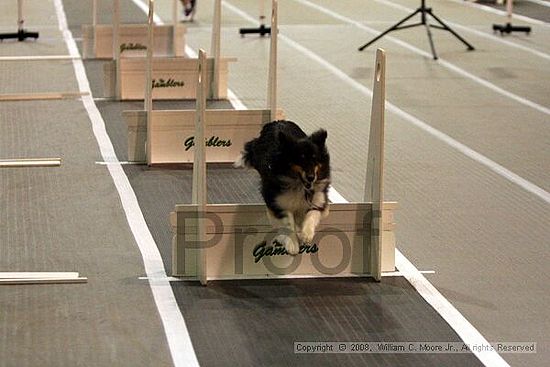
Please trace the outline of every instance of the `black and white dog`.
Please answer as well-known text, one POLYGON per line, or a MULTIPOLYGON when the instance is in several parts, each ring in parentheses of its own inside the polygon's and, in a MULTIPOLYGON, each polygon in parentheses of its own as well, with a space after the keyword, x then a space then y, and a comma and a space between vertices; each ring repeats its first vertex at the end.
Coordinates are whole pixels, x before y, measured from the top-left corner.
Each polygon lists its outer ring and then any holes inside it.
POLYGON ((300 243, 311 243, 315 234, 315 230, 321 219, 327 216, 329 211, 328 198, 328 191, 330 183, 330 169, 329 154, 325 144, 327 136, 327 131, 321 129, 308 136, 301 129, 298 125, 291 121, 281 120, 265 124, 259 137, 245 144, 241 159, 236 165, 251 167, 257 170, 261 177, 261 192, 267 206, 270 219, 275 228, 281 229, 280 233, 275 240, 284 246, 289 254, 296 255, 300 249, 300 243))

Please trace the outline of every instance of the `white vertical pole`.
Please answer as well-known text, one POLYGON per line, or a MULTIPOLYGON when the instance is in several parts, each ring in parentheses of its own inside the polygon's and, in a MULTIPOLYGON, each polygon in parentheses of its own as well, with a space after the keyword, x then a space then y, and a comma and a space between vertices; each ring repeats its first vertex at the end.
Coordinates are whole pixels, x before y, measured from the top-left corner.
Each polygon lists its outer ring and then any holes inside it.
POLYGON ((151 135, 152 129, 151 125, 152 113, 152 79, 153 47, 154 47, 153 43, 154 29, 153 25, 154 11, 154 0, 149 0, 148 25, 147 47, 146 56, 146 65, 145 88, 144 108, 146 112, 147 120, 147 129, 146 152, 146 158, 149 165, 151 164, 151 135))
POLYGON ((213 25, 211 41, 211 56, 213 60, 213 70, 211 86, 211 95, 214 100, 219 98, 220 61, 221 37, 221 0, 215 0, 214 6, 213 25))
POLYGON ((96 57, 97 43, 97 33, 98 13, 98 0, 93 0, 92 3, 92 16, 93 44, 93 53, 94 57, 96 57))
POLYGON ((97 2, 99 0, 93 0, 92 3, 92 24, 94 28, 94 30, 97 25, 98 17, 97 10, 98 12, 97 5, 98 5, 97 2))
POLYGON ((384 50, 378 49, 376 53, 375 71, 371 115, 369 143, 368 148, 367 169, 367 173, 365 185, 365 201, 372 201, 371 242, 369 271, 378 282, 381 278, 381 254, 383 229, 383 222, 382 218, 383 208, 383 178, 384 156, 384 133, 385 111, 385 71, 386 67, 385 54, 384 50))
POLYGON ((119 40, 120 18, 120 0, 113 0, 113 28, 113 58, 115 62, 115 94, 117 99, 121 99, 121 87, 120 83, 121 79, 120 64, 120 44, 119 40))
POLYGON ((173 0, 172 5, 172 21, 173 25, 172 34, 172 48, 174 56, 176 55, 177 43, 177 36, 178 16, 178 4, 179 0, 173 0))
MULTIPOLYGON (((206 53, 203 49, 199 49, 197 91, 194 140, 195 144, 193 171, 192 204, 197 205, 198 214, 201 215, 205 213, 207 200, 206 183, 206 160, 204 131, 206 122, 205 118, 206 98, 207 88, 205 85, 207 78, 207 58, 206 53)), ((197 243, 199 244, 197 262, 197 273, 201 284, 206 285, 207 281, 207 265, 206 250, 203 246, 206 238, 206 227, 204 219, 199 217, 197 223, 197 243)))
POLYGON ((265 0, 260 0, 259 3, 259 15, 260 25, 265 25, 265 0))
POLYGON ((278 4, 277 0, 272 0, 271 32, 270 54, 269 63, 268 92, 268 107, 271 112, 271 121, 276 120, 277 110, 277 51, 278 29, 278 4))
POLYGON ((506 4, 506 8, 507 12, 508 22, 510 23, 512 22, 513 6, 513 1, 511 0, 507 0, 506 4))
POLYGON ((172 5, 172 21, 174 28, 175 28, 178 23, 178 4, 179 0, 173 0, 172 5))
POLYGON ((24 27, 23 10, 23 0, 18 0, 18 4, 17 2, 18 8, 18 31, 22 31, 24 27))

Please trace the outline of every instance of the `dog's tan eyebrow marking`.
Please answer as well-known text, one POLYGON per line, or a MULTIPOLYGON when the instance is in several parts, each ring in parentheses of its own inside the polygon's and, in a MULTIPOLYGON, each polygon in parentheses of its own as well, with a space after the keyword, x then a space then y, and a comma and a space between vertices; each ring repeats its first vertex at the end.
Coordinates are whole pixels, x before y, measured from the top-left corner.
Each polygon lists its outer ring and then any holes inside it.
POLYGON ((301 166, 297 165, 293 165, 292 164, 291 169, 297 173, 301 173, 300 174, 304 172, 303 168, 301 166))

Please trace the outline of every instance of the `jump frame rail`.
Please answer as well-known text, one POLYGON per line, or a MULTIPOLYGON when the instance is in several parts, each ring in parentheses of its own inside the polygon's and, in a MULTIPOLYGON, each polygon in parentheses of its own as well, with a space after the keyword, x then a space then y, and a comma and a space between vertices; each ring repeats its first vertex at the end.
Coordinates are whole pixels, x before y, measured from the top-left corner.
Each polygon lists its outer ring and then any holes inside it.
MULTIPOLYGON (((143 56, 146 51, 147 45, 146 41, 148 30, 148 24, 120 24, 120 0, 113 0, 113 17, 112 24, 98 24, 98 5, 100 0, 92 0, 92 24, 88 24, 82 25, 83 45, 83 59, 114 59, 116 54, 116 48, 126 56, 143 56)), ((185 41, 186 27, 178 22, 178 0, 172 0, 172 24, 160 25, 154 25, 156 38, 154 53, 158 56, 185 56, 185 41)))
MULTIPOLYGON (((313 242, 309 244, 302 244, 299 255, 292 257, 282 247, 272 240, 278 231, 272 229, 267 218, 265 204, 249 205, 240 204, 228 205, 206 204, 206 158, 204 145, 198 145, 194 155, 192 204, 177 205, 169 217, 173 232, 172 251, 172 275, 200 281, 205 286, 209 280, 222 279, 241 279, 309 277, 360 276, 372 277, 379 282, 383 271, 395 271, 395 232, 394 213, 398 203, 383 201, 384 117, 385 102, 385 52, 378 48, 376 57, 365 194, 365 203, 330 204, 330 215, 322 221, 313 242)), ((197 101, 195 125, 195 135, 200 139, 204 138, 206 118, 204 107, 204 86, 200 83, 205 74, 200 74, 198 84, 201 99, 197 101)), ((201 50, 198 55, 202 66, 205 62, 205 53, 201 50)))
MULTIPOLYGON (((196 137, 195 110, 154 110, 152 106, 152 59, 149 51, 147 57, 148 63, 146 77, 146 81, 144 110, 130 111, 123 111, 123 117, 128 127, 128 160, 134 162, 145 162, 149 165, 183 163, 192 163, 197 140, 202 141, 196 137)), ((277 109, 277 35, 276 31, 271 38, 270 47, 267 108, 263 109, 232 110, 226 109, 205 110, 206 127, 204 140, 208 146, 206 150, 207 163, 233 163, 237 158, 244 143, 256 137, 264 124, 271 121, 284 118, 283 112, 277 109)), ((205 73, 201 81, 207 95, 209 88, 215 89, 216 81, 211 86, 212 74, 212 61, 214 65, 214 81, 220 73, 215 67, 218 63, 220 46, 219 27, 221 15, 221 0, 216 0, 214 12, 217 25, 213 31, 212 48, 215 54, 213 58, 207 58, 204 65, 199 65, 193 74, 196 81, 198 69, 205 73)), ((271 20, 271 28, 277 30, 277 2, 274 1, 271 20)), ((148 17, 152 20, 152 6, 148 17)), ((148 40, 151 42, 151 33, 148 40)))
MULTIPOLYGON (((154 0, 149 0, 149 11, 147 25, 146 57, 121 57, 121 52, 116 35, 118 35, 118 22, 114 23, 114 33, 113 50, 114 58, 113 62, 104 65, 104 97, 114 97, 119 100, 144 100, 147 96, 147 89, 152 89, 151 98, 158 100, 169 100, 196 99, 195 81, 197 66, 197 59, 179 56, 163 57, 156 57, 149 51, 154 49, 156 28, 154 24, 154 0), (149 82, 142 76, 149 72, 148 68, 152 70, 152 78, 149 82)), ((210 86, 208 98, 215 99, 227 99, 227 77, 229 63, 237 60, 234 58, 221 58, 219 45, 220 35, 220 2, 216 0, 213 25, 213 58, 209 60, 207 78, 210 86)), ((116 13, 115 20, 119 17, 116 13)))

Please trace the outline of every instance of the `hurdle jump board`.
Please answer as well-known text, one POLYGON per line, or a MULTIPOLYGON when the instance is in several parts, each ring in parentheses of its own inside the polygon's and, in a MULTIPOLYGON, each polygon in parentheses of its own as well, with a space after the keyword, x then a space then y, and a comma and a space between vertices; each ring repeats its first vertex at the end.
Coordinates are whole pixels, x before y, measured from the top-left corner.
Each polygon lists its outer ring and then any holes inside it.
MULTIPOLYGON (((175 210, 170 217, 173 235, 172 250, 172 275, 194 278, 199 278, 197 260, 199 251, 206 252, 206 280, 225 279, 253 279, 287 277, 299 277, 370 276, 369 262, 370 254, 372 203, 332 203, 329 216, 321 221, 314 239, 314 244, 301 246, 301 253, 294 257, 284 253, 284 248, 272 240, 277 234, 269 223, 266 212, 266 207, 262 204, 223 204, 206 206, 206 243, 203 250, 199 250, 194 241, 197 235, 196 205, 176 205, 175 210)), ((382 272, 395 271, 395 232, 394 213, 397 208, 397 202, 385 202, 382 216, 383 224, 382 249, 382 272)))
MULTIPOLYGON (((264 124, 270 122, 270 109, 248 110, 234 110, 221 109, 205 111, 207 124, 205 130, 206 146, 206 157, 208 163, 233 163, 237 158, 246 142, 256 137, 264 124)), ((196 112, 192 110, 153 110, 151 114, 151 160, 148 164, 177 163, 192 163, 194 154, 195 116, 196 112)), ((134 162, 146 162, 147 116, 146 111, 123 111, 123 117, 128 127, 128 160, 134 162)), ((278 111, 277 116, 284 119, 283 111, 278 111)))
MULTIPOLYGON (((86 59, 96 58, 101 59, 113 59, 113 26, 109 24, 94 25, 82 25, 83 43, 83 58, 86 59), (94 51, 94 41, 95 43, 95 54, 94 51)), ((186 27, 183 25, 177 25, 175 29, 173 25, 154 25, 154 47, 153 51, 155 56, 185 56, 185 41, 186 27)), ((121 24, 119 30, 119 47, 121 52, 121 56, 127 57, 134 56, 144 57, 147 47, 147 40, 148 24, 121 24)))
MULTIPOLYGON (((152 98, 156 100, 196 99, 196 82, 198 66, 198 60, 179 57, 170 57, 168 58, 153 58, 152 67, 152 98)), ((146 58, 120 58, 119 62, 120 68, 121 100, 144 100, 145 92, 146 58)), ((229 63, 237 60, 234 58, 220 58, 219 63, 219 78, 217 88, 217 96, 221 99, 227 99, 228 67, 229 63)), ((115 88, 116 76, 116 61, 104 65, 104 85, 105 97, 113 97, 117 94, 115 88)), ((214 94, 213 87, 214 59, 209 58, 208 63, 206 84, 210 86, 207 98, 212 98, 214 94)))

